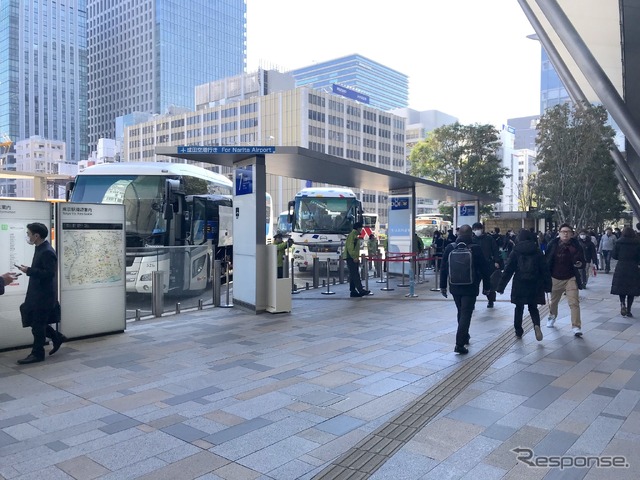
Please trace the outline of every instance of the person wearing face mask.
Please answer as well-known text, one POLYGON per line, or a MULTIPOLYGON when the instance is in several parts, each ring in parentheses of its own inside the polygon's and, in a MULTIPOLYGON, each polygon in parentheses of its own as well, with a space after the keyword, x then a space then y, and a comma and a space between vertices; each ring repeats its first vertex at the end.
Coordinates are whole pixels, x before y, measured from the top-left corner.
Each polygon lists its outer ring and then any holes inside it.
POLYGON ((48 230, 46 226, 41 223, 32 223, 27 225, 27 242, 35 247, 34 255, 30 266, 16 265, 18 269, 29 277, 29 281, 25 301, 20 307, 24 327, 31 327, 34 340, 31 353, 24 359, 18 361, 17 364, 29 364, 44 361, 44 347, 47 337, 51 338, 53 347, 49 354, 55 353, 60 347, 63 342, 67 340, 65 336, 51 327, 49 323, 58 323, 60 319, 60 308, 57 298, 57 256, 55 251, 47 240, 48 230))
POLYGON ((582 281, 583 288, 586 288, 589 276, 590 276, 591 268, 592 263, 594 263, 597 256, 596 247, 592 242, 587 230, 582 230, 579 234, 578 240, 584 251, 585 258, 585 262, 584 266, 579 269, 582 281))
POLYGON ((600 240, 599 251, 602 255, 604 262, 605 273, 608 274, 610 271, 610 265, 611 253, 615 247, 616 237, 613 233, 613 231, 610 227, 606 229, 605 233, 600 240))
POLYGON ((496 287, 500 277, 500 273, 503 268, 504 263, 501 257, 499 249, 495 240, 491 235, 485 233, 483 223, 477 222, 472 225, 473 237, 473 243, 480 246, 486 261, 490 265, 491 288, 486 295, 488 301, 487 308, 493 308, 496 297, 496 287))

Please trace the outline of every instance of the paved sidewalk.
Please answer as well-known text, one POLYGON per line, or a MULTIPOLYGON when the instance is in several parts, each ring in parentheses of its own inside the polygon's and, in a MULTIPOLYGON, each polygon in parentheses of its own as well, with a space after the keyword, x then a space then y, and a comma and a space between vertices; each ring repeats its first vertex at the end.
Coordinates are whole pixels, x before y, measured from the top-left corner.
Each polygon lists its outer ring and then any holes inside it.
POLYGON ((530 330, 521 341, 512 334, 513 307, 506 292, 491 310, 480 296, 471 326, 472 343, 469 356, 454 355, 455 305, 431 290, 434 281, 416 286, 417 298, 405 298, 407 287, 381 293, 382 284, 370 283, 375 296, 350 300, 347 285, 332 286, 333 297, 309 290, 293 297, 293 314, 251 315, 236 309, 211 309, 129 324, 124 334, 68 342, 44 363, 21 367, 14 363, 28 351, 0 352, 0 477, 8 479, 288 479, 339 478, 408 479, 638 478, 640 459, 640 319, 620 317, 617 298, 608 293, 612 275, 598 275, 582 293, 583 339, 571 336, 567 303, 563 299, 555 329, 543 328, 544 340, 538 343, 530 330), (561 468, 530 467, 518 460, 512 448, 530 448, 541 463, 548 456, 565 456, 562 461, 582 462, 580 455, 624 456, 630 468, 561 468))

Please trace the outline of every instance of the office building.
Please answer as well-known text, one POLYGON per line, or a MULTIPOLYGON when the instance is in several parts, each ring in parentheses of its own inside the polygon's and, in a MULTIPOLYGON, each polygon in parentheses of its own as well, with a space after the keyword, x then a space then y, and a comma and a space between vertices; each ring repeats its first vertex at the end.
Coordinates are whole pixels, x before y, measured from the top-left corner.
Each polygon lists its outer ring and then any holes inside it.
POLYGON ((136 112, 164 114, 170 106, 194 108, 194 86, 242 73, 246 66, 246 0, 182 0, 178 1, 164 0, 87 0, 88 22, 87 30, 89 77, 88 81, 89 143, 91 149, 95 149, 99 138, 116 139, 115 124, 117 118, 136 112))
POLYGON ((539 115, 522 117, 507 119, 507 125, 515 130, 514 148, 518 150, 523 149, 536 150, 537 127, 540 117, 539 115))
POLYGON ((384 111, 408 107, 408 76, 363 56, 356 54, 318 63, 291 71, 291 75, 295 78, 297 86, 307 86, 315 89, 334 93, 384 111))
MULTIPOLYGON (((298 146, 378 167, 405 172, 405 122, 403 118, 339 96, 303 87, 277 92, 210 107, 203 101, 197 111, 169 117, 161 116, 125 129, 124 158, 130 161, 170 161, 175 160, 156 155, 155 146, 198 145, 267 145, 298 146)), ((313 179, 285 179, 268 175, 266 188, 273 196, 276 213, 286 209, 287 202, 292 199, 297 191, 311 183, 313 179)), ((365 211, 378 212, 380 224, 387 224, 387 194, 366 190, 355 192, 363 202, 365 211)), ((210 169, 227 173, 221 166, 210 169)))
MULTIPOLYGON (((68 0, 64 2, 3 0, 0 4, 0 137, 6 133, 14 143, 33 136, 39 136, 47 140, 65 142, 65 161, 76 162, 87 155, 87 134, 86 130, 87 98, 86 2, 82 0, 68 0)), ((7 193, 13 196, 14 192, 11 187, 7 193)))
MULTIPOLYGON (((66 180, 58 178, 65 176, 70 178, 77 173, 77 163, 66 161, 66 142, 59 140, 47 140, 37 135, 30 138, 18 141, 15 145, 15 171, 45 175, 48 179, 43 186, 46 190, 46 198, 64 198, 66 180)), ((17 179, 15 183, 16 187, 15 196, 23 198, 39 198, 35 191, 36 183, 33 179, 23 180, 17 179)))

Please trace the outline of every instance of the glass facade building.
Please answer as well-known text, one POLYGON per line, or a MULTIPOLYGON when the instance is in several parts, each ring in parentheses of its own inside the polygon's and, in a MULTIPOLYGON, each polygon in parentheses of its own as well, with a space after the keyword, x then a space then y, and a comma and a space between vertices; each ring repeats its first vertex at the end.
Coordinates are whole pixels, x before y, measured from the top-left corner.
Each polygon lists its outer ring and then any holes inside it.
POLYGON ((408 107, 408 76, 360 55, 355 54, 290 71, 296 82, 296 86, 306 86, 332 93, 334 84, 368 96, 370 106, 386 111, 394 109, 408 107))
POLYGON ((172 106, 194 109, 194 87, 198 85, 244 72, 246 67, 246 0, 88 0, 88 47, 89 77, 88 81, 89 101, 89 144, 93 150, 99 138, 115 138, 115 118, 136 112, 163 113, 172 106))
POLYGON ((27 2, 16 0, 1 0, 0 5, 0 134, 6 134, 15 142, 37 135, 50 140, 60 140, 66 143, 67 161, 76 162, 87 155, 87 136, 86 125, 87 105, 86 0, 69 0, 62 2, 35 0, 27 2))

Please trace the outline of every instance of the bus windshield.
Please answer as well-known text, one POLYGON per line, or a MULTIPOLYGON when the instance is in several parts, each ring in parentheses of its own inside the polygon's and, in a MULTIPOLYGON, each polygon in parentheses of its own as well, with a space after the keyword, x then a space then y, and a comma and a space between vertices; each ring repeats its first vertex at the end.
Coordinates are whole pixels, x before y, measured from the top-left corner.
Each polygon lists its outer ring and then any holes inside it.
POLYGON ((295 214, 296 222, 294 226, 294 231, 304 233, 335 233, 348 234, 352 229, 353 224, 358 216, 358 209, 359 203, 356 198, 332 197, 298 197, 295 201, 295 214))
POLYGON ((164 240, 162 236, 166 228, 162 210, 166 176, 158 176, 119 175, 115 176, 103 175, 79 175, 72 193, 71 202, 82 203, 102 203, 125 204, 127 243, 132 245, 139 244, 162 244, 164 240))

